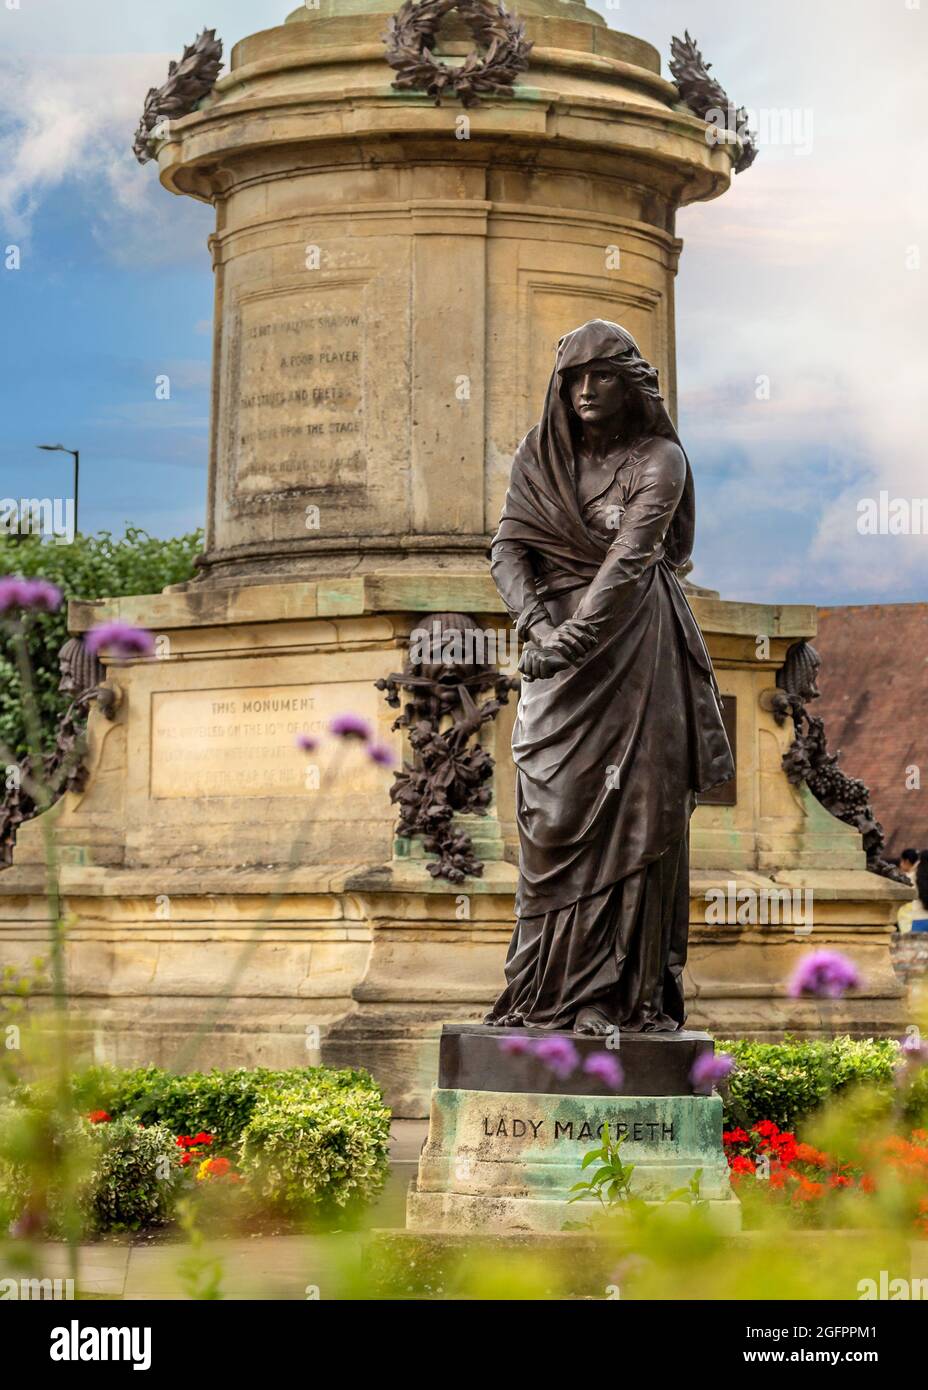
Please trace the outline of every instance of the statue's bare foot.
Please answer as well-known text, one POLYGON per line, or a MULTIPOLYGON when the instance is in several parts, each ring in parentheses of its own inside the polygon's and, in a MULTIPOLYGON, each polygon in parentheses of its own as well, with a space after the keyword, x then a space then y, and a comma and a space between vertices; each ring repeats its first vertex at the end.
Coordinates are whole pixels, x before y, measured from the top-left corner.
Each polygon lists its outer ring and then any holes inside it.
POLYGON ((609 1035, 615 1031, 615 1025, 602 1013, 596 1008, 589 1006, 579 1011, 574 1022, 573 1031, 579 1034, 602 1036, 609 1035))
POLYGON ((508 1028, 524 1027, 524 1019, 519 1013, 511 1013, 499 1016, 489 1015, 484 1019, 484 1025, 508 1028))

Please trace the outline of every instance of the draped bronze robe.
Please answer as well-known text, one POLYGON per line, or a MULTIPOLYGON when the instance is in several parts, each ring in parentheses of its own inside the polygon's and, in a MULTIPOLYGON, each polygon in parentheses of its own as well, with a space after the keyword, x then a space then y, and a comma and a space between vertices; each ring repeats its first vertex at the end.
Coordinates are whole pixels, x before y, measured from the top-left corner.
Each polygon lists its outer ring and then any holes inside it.
POLYGON ((489 1019, 515 1014, 531 1027, 570 1028, 580 1008, 593 1005, 616 1026, 633 1031, 676 1030, 685 1021, 682 981, 688 934, 688 825, 697 794, 731 778, 734 771, 711 662, 676 573, 691 551, 694 526, 693 484, 689 464, 658 396, 656 433, 625 454, 607 488, 581 507, 575 481, 571 412, 564 372, 600 357, 642 361, 633 339, 615 325, 598 320, 562 338, 541 421, 520 444, 492 556, 492 575, 522 637, 545 614, 556 625, 573 615, 594 625, 598 644, 576 665, 543 680, 523 683, 513 737, 520 850, 517 921, 506 965, 507 984, 489 1019))

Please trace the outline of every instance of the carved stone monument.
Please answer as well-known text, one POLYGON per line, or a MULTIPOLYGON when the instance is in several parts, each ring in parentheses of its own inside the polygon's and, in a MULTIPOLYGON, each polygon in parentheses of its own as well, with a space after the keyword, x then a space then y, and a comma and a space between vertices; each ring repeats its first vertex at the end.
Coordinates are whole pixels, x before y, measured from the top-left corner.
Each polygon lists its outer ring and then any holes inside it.
MULTIPOLYGON (((323 0, 236 44, 220 77, 218 42, 208 30, 149 98, 135 145, 169 192, 211 203, 217 220, 209 243, 215 282, 213 393, 205 549, 195 581, 163 594, 70 606, 72 633, 116 616, 154 631, 159 656, 121 665, 116 717, 90 712, 86 780, 53 808, 61 852, 75 1026, 111 1061, 172 1063, 206 1021, 206 1040, 184 1065, 337 1063, 370 1065, 399 1116, 426 1114, 443 1023, 477 1024, 499 995, 514 916, 518 847, 511 741, 515 704, 491 678, 516 680, 518 656, 440 659, 424 676, 409 639, 437 615, 508 637, 512 625, 486 565, 518 442, 539 418, 557 342, 591 319, 621 323, 655 369, 670 418, 676 417, 674 283, 681 246, 674 226, 678 207, 723 195, 750 145, 746 134, 708 140, 705 67, 691 43, 679 53, 680 87, 661 74, 661 55, 647 42, 612 29, 580 0, 522 0, 507 62, 485 81, 450 78, 434 93, 435 71, 491 62, 473 6, 428 9, 436 33, 423 77, 390 59, 391 0, 323 0), (349 710, 408 762, 390 800, 390 773, 365 760, 349 761, 315 791, 292 741, 349 710), (451 700, 436 727, 422 729, 429 700, 451 700), (445 800, 412 804, 425 783, 446 788, 445 800), (413 712, 397 728, 389 682, 413 712)), ((697 805, 690 834, 688 1027, 744 1036, 815 1035, 823 1026, 815 1002, 789 999, 784 984, 810 937, 790 919, 706 912, 711 896, 815 894, 814 941, 852 954, 867 984, 828 1020, 861 1035, 898 1029, 903 1002, 887 948, 900 887, 867 871, 860 834, 783 773, 795 730, 761 705, 793 643, 815 636, 812 607, 739 603, 699 590, 690 599, 716 671, 736 774, 697 805)), ((20 825, 13 863, 0 874, 0 930, 10 963, 34 959, 43 933, 41 835, 35 820, 20 825)))

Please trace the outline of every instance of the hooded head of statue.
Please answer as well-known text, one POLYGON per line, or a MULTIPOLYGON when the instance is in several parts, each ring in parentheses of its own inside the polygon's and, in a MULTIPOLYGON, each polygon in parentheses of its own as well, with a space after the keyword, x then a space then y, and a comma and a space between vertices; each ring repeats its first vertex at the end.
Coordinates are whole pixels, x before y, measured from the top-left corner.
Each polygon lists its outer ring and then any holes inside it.
MULTIPOLYGON (((571 402, 570 385, 574 373, 591 362, 608 363, 623 383, 624 393, 621 408, 632 447, 642 449, 653 436, 667 437, 682 447, 659 390, 658 371, 643 357, 634 338, 618 324, 596 318, 560 338, 539 426, 525 438, 517 453, 498 538, 512 537, 526 541, 567 567, 586 575, 602 561, 603 545, 585 526, 576 490, 576 453, 581 422, 571 402)), ((684 567, 691 556, 695 525, 695 503, 692 473, 687 459, 685 487, 664 542, 665 557, 675 570, 684 567)))

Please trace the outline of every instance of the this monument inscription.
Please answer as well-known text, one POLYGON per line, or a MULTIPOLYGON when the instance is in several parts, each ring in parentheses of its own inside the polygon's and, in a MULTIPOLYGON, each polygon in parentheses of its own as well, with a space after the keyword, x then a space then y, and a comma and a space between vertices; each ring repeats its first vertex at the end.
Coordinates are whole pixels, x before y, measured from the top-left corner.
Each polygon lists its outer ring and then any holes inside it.
MULTIPOLYGON (((377 694, 364 681, 337 684, 271 686, 154 693, 152 697, 151 746, 151 797, 156 798, 240 796, 298 796, 314 788, 313 768, 318 769, 318 785, 323 785, 333 746, 322 746, 318 756, 309 761, 295 750, 294 739, 299 732, 322 736, 331 718, 349 708, 376 723, 379 712, 377 694)), ((377 793, 382 787, 382 775, 359 753, 338 766, 339 792, 377 793)))

